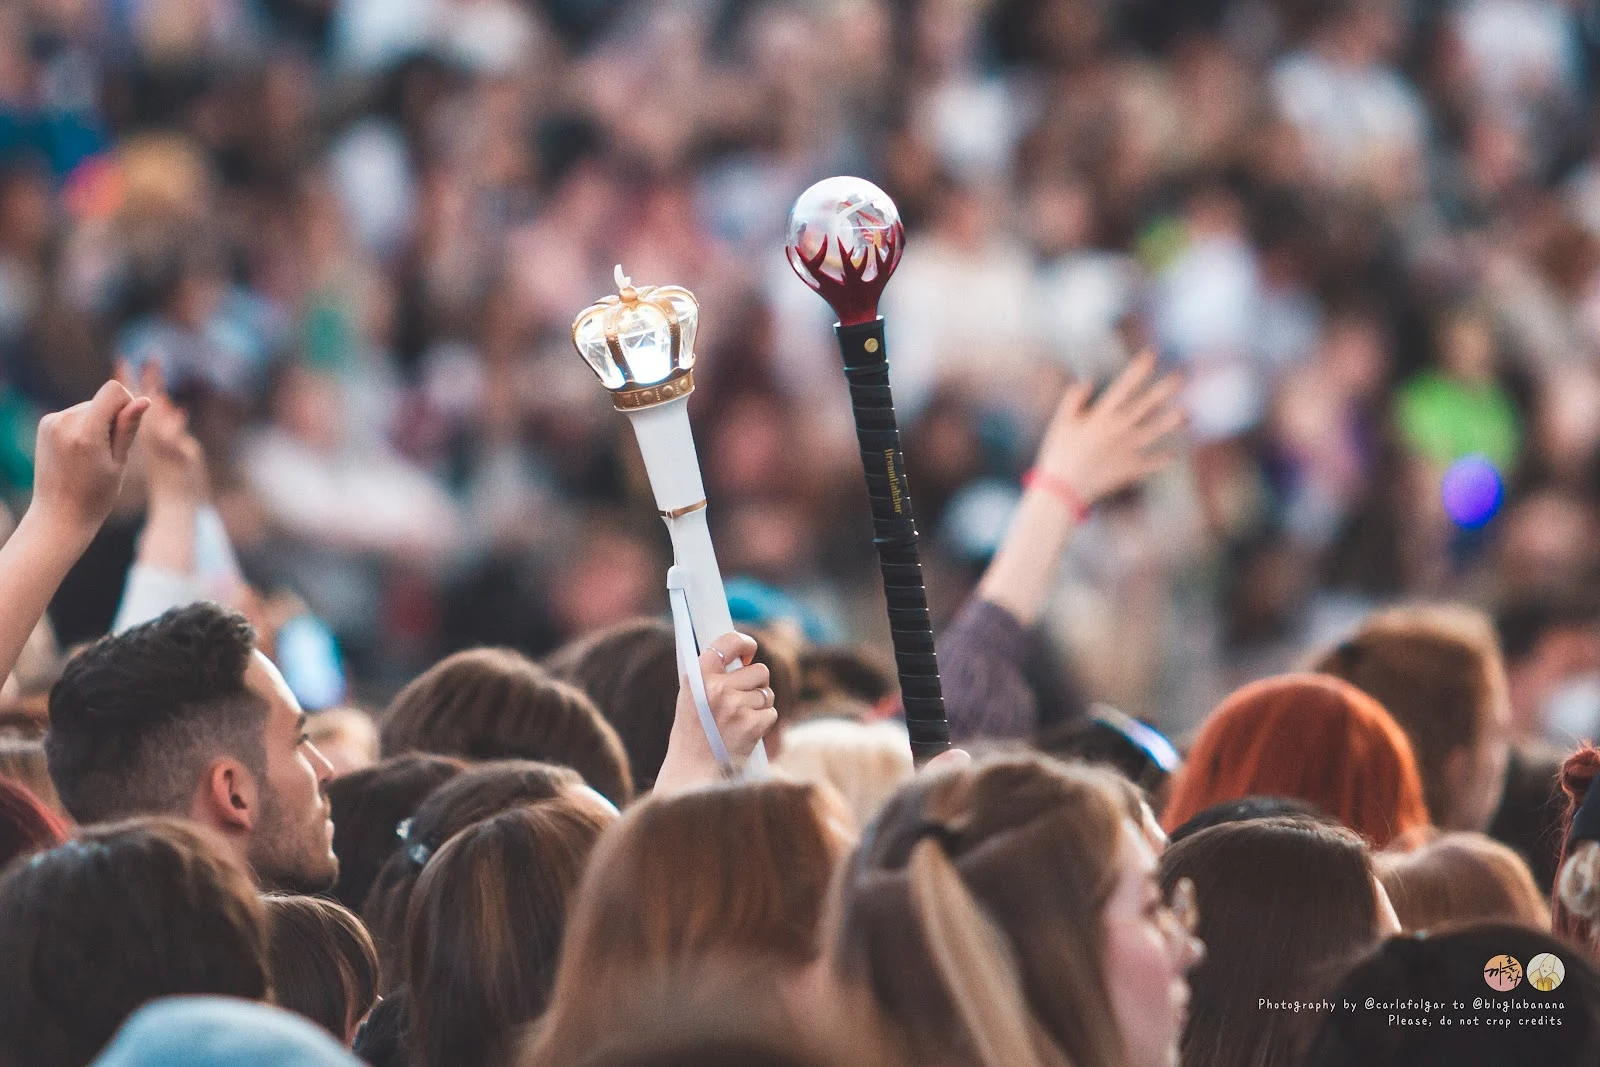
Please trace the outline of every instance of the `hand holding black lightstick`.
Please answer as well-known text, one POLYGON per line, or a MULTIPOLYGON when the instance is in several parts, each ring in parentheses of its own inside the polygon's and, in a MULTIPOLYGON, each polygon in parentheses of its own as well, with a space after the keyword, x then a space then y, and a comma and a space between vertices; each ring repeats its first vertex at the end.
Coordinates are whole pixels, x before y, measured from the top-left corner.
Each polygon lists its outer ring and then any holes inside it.
POLYGON ((902 697, 913 756, 919 764, 949 748, 949 735, 918 548, 918 539, 890 387, 883 318, 877 314, 878 300, 903 251, 904 229, 892 200, 874 185, 860 178, 834 177, 814 185, 798 198, 789 218, 787 256, 796 273, 833 308, 840 319, 835 327, 849 387, 874 524, 874 542, 879 558, 902 697))

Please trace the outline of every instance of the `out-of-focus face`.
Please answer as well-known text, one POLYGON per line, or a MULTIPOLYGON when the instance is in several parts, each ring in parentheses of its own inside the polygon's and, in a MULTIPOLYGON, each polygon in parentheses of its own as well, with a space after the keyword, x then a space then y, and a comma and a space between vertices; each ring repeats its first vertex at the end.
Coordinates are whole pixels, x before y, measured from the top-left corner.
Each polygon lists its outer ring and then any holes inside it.
POLYGON ((266 774, 260 789, 260 814, 251 832, 249 859, 258 879, 264 886, 303 892, 318 892, 331 888, 338 874, 338 860, 332 849, 334 827, 326 788, 334 775, 331 765, 311 743, 306 731, 306 717, 278 670, 263 653, 256 651, 244 677, 249 689, 267 702, 269 708, 264 736, 266 774))
POLYGON ((1492 820, 1502 798, 1509 754, 1511 720, 1509 700, 1501 689, 1493 700, 1493 708, 1475 744, 1463 752, 1464 769, 1460 772, 1451 811, 1448 815, 1449 828, 1479 831, 1486 830, 1492 820))
POLYGON ((1157 858, 1143 830, 1129 819, 1124 824, 1119 850, 1119 881, 1104 911, 1106 983, 1114 1016, 1125 1046, 1128 1067, 1171 1067, 1179 1062, 1178 1044, 1185 1023, 1190 994, 1186 974, 1201 958, 1200 944, 1176 920, 1162 896, 1157 877, 1157 858))

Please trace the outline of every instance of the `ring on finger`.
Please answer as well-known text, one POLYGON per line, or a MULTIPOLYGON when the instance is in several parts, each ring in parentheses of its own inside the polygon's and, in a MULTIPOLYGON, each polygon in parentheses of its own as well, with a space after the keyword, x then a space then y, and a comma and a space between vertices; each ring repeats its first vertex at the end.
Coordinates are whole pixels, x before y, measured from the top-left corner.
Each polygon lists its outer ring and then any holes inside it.
POLYGON ((713 645, 707 646, 709 650, 718 655, 719 659, 725 664, 727 663, 727 656, 713 645))
POLYGON ((775 706, 775 695, 773 691, 770 687, 763 687, 759 690, 763 695, 764 707, 771 707, 775 706))

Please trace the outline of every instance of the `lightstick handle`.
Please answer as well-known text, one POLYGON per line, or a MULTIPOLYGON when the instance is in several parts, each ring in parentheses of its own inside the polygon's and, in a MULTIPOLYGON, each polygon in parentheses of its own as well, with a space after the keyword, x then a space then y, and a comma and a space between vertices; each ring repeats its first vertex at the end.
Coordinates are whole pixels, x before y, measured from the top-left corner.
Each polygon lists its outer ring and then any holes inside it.
MULTIPOLYGON (((658 405, 627 412, 637 438, 655 499, 672 541, 675 563, 682 577, 696 641, 692 659, 696 660, 712 640, 734 629, 707 521, 706 500, 684 396, 658 405)), ((763 744, 757 744, 744 766, 745 777, 767 777, 768 763, 763 744)), ((730 672, 744 665, 735 659, 725 667, 730 672)))
POLYGON ((848 384, 873 521, 875 547, 879 559, 902 698, 913 757, 918 764, 950 748, 949 733, 918 546, 918 537, 890 387, 883 318, 871 322, 835 327, 848 384))

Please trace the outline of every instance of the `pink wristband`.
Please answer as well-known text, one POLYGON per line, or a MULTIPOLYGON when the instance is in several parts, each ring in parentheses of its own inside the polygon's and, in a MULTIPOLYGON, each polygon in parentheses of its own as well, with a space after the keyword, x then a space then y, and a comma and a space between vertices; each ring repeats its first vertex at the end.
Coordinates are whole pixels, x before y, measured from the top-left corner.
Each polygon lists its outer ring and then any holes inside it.
POLYGON ((1091 507, 1071 484, 1064 479, 1034 468, 1025 472, 1022 478, 1022 484, 1025 489, 1041 488, 1051 493, 1072 513, 1076 522, 1081 523, 1087 520, 1091 513, 1091 507))

